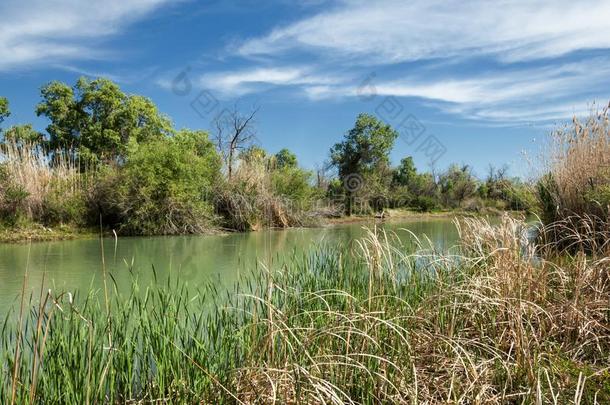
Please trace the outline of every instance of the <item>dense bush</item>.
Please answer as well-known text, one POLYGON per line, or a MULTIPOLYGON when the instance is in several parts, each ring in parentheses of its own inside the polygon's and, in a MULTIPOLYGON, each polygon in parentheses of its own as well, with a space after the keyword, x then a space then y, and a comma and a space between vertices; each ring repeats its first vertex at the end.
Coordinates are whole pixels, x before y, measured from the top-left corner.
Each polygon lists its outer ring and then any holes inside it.
POLYGON ((127 161, 124 166, 117 170, 109 170, 98 181, 98 190, 92 203, 97 203, 104 220, 109 224, 118 226, 121 232, 129 234, 165 234, 198 233, 211 228, 213 217, 213 208, 210 197, 213 187, 220 175, 220 160, 206 133, 198 131, 181 131, 173 137, 156 140, 143 144, 132 144, 127 161))
POLYGON ((295 204, 302 207, 307 207, 313 194, 313 189, 311 185, 311 180, 312 176, 311 172, 302 169, 298 167, 283 167, 272 171, 271 176, 271 182, 273 193, 291 200, 295 204))
POLYGON ((315 190, 311 185, 311 173, 298 167, 296 160, 286 153, 283 154, 284 163, 278 164, 277 155, 269 157, 261 148, 253 147, 243 152, 239 158, 239 164, 231 178, 221 183, 215 194, 215 201, 217 212, 223 219, 223 225, 228 228, 240 230, 248 230, 259 229, 263 227, 286 227, 303 225, 307 220, 302 213, 312 205, 315 190))
POLYGON ((463 202, 474 195, 477 189, 477 179, 472 175, 471 170, 467 165, 461 166, 451 165, 448 170, 440 175, 438 183, 439 187, 440 197, 443 205, 450 208, 459 208, 463 202))
POLYGON ((85 189, 80 187, 72 188, 72 185, 59 179, 54 179, 49 187, 49 190, 44 197, 42 206, 38 220, 46 225, 63 224, 70 224, 82 226, 87 224, 87 203, 85 189))
POLYGON ((422 195, 415 198, 412 203, 413 208, 420 212, 430 212, 440 207, 437 202, 434 198, 422 195))
POLYGON ((0 223, 3 223, 7 225, 13 225, 24 212, 25 201, 28 196, 27 191, 13 180, 10 176, 10 172, 5 164, 0 164, 0 223))

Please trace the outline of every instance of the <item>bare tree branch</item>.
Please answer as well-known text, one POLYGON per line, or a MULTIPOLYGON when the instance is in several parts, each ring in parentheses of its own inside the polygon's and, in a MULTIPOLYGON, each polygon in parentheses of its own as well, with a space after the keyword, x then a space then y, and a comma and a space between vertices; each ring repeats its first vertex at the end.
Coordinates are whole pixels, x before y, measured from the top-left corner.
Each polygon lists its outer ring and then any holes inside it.
POLYGON ((224 110, 214 119, 214 124, 216 132, 214 138, 216 146, 224 161, 227 168, 228 178, 231 179, 233 171, 233 167, 237 152, 251 146, 256 135, 255 126, 255 118, 260 108, 255 106, 248 114, 241 113, 236 103, 231 110, 224 110))

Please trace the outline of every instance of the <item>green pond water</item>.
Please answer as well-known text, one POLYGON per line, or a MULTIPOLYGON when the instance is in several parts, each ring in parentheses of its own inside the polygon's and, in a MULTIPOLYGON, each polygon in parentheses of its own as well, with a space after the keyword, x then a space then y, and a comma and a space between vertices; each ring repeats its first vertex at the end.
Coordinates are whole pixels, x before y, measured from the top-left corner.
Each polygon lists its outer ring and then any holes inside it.
MULTIPOLYGON (((130 267, 138 277, 142 286, 153 281, 153 265, 159 280, 166 280, 168 275, 178 275, 192 286, 212 280, 222 286, 230 287, 240 275, 254 268, 257 263, 276 263, 298 253, 326 244, 339 244, 345 246, 364 235, 366 224, 359 223, 322 228, 279 230, 209 236, 151 237, 103 239, 105 264, 107 271, 111 273, 119 289, 128 288, 131 283, 130 267)), ((63 292, 86 291, 103 286, 101 244, 99 239, 25 244, 0 244, 0 315, 4 315, 12 308, 17 308, 25 274, 27 269, 26 294, 33 294, 36 298, 42 289, 63 292)), ((457 230, 450 219, 431 219, 405 222, 391 221, 377 226, 395 232, 405 243, 411 238, 405 228, 419 236, 426 235, 437 248, 446 250, 457 242, 457 230)))

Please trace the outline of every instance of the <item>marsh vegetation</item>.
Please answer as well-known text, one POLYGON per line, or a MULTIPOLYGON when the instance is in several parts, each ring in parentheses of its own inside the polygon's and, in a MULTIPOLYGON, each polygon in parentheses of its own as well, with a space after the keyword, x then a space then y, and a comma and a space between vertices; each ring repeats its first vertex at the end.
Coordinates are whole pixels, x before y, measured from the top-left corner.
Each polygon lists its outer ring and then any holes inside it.
MULTIPOLYGON (((2 239, 54 239, 102 229, 122 235, 165 235, 210 233, 220 230, 253 230, 269 227, 287 227, 320 224, 325 218, 346 215, 373 215, 391 207, 425 212, 438 210, 501 211, 506 209, 527 211, 536 208, 532 185, 507 177, 505 168, 491 169, 485 179, 477 179, 468 165, 452 165, 443 172, 418 172, 411 157, 406 156, 393 168, 388 157, 398 137, 397 131, 374 116, 362 113, 340 143, 336 144, 315 171, 302 168, 293 152, 286 149, 271 154, 255 143, 257 108, 247 109, 236 107, 214 119, 209 130, 176 129, 169 118, 160 113, 152 101, 141 96, 127 94, 109 80, 81 78, 73 87, 57 81, 43 86, 36 112, 50 123, 42 133, 28 124, 4 128, 0 134, 0 223, 2 239)), ((2 98, 1 118, 10 114, 8 101, 2 98)))
POLYGON ((330 153, 337 177, 316 176, 300 167, 289 150, 270 155, 256 146, 245 147, 229 162, 204 131, 174 130, 147 100, 122 94, 113 83, 80 81, 74 89, 57 83, 45 87, 39 111, 53 122, 43 138, 27 128, 9 128, 4 136, 0 192, 2 219, 12 227, 28 221, 44 224, 102 225, 126 234, 197 233, 221 227, 241 230, 304 224, 319 207, 311 202, 319 200, 344 201, 340 212, 368 211, 399 205, 427 210, 439 207, 478 210, 491 204, 504 208, 526 208, 540 214, 535 224, 503 214, 500 223, 477 217, 455 219, 461 241, 450 251, 439 251, 424 238, 408 237, 409 248, 392 233, 371 226, 366 235, 350 246, 330 245, 286 255, 281 263, 263 260, 228 291, 211 282, 194 290, 177 277, 142 284, 134 271, 130 292, 121 294, 103 265, 103 289, 70 294, 44 290, 31 297, 22 291, 19 310, 2 324, 0 399, 1 403, 366 403, 606 403, 610 401, 610 266, 609 184, 610 129, 607 109, 554 132, 537 180, 531 184, 507 179, 503 171, 493 170, 485 181, 477 180, 467 168, 454 166, 438 176, 417 172, 408 156, 394 169, 386 158, 396 136, 394 129, 365 114, 330 153), (346 189, 342 180, 357 172, 368 187, 346 189), (285 201, 301 201, 296 210, 285 201), (83 100, 96 100, 83 109, 83 100), (364 204, 351 204, 358 196, 364 204))

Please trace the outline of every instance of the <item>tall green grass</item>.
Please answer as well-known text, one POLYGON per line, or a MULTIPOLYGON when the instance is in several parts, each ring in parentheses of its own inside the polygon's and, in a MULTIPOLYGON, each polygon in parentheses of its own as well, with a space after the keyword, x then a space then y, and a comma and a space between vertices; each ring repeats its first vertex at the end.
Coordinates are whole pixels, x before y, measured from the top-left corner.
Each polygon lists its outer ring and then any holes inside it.
POLYGON ((527 237, 528 228, 523 222, 507 218, 498 227, 481 220, 466 220, 458 224, 463 243, 455 255, 437 253, 428 244, 413 237, 413 254, 407 253, 393 235, 374 230, 351 247, 321 247, 309 253, 287 257, 283 264, 268 268, 263 265, 244 278, 231 291, 219 290, 214 283, 194 287, 175 279, 143 287, 134 275, 131 293, 120 297, 110 282, 107 290, 73 295, 40 291, 41 305, 32 298, 18 321, 6 321, 2 327, 0 403, 221 403, 333 404, 356 403, 601 403, 610 400, 608 361, 610 354, 608 260, 584 256, 568 258, 561 263, 547 260, 527 237))

